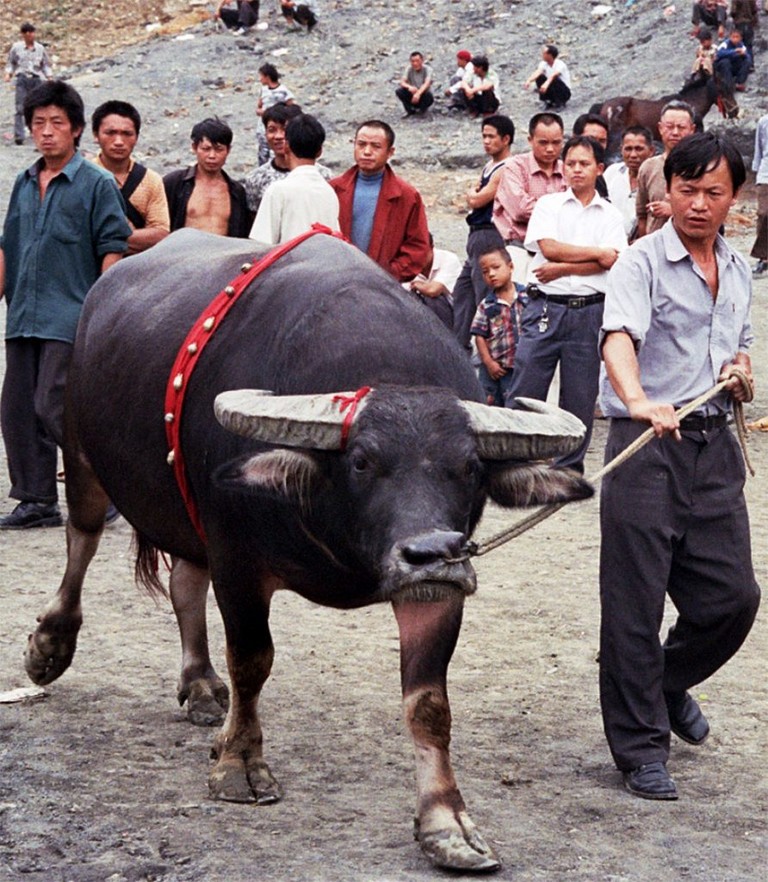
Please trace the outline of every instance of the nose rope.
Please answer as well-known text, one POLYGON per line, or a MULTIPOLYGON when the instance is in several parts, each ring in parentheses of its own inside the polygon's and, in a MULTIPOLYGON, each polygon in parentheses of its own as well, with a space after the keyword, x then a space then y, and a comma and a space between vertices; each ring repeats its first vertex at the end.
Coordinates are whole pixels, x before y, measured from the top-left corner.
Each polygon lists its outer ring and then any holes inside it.
MULTIPOLYGON (((444 558, 446 563, 462 563, 476 556, 482 556, 526 532, 545 520, 565 506, 568 502, 559 502, 545 505, 510 527, 492 536, 481 544, 470 540, 464 545, 458 557, 444 558)), ((745 395, 745 402, 752 401, 754 394, 753 384, 748 375, 737 367, 731 366, 728 378, 719 382, 708 391, 675 412, 676 417, 681 420, 722 392, 733 378, 737 378, 745 395)), ((643 447, 656 437, 654 429, 649 428, 617 456, 590 478, 590 482, 595 483, 629 459, 643 447)), ((744 418, 742 402, 734 399, 733 404, 734 423, 746 466, 751 476, 756 476, 748 455, 747 444, 748 429, 744 418)))

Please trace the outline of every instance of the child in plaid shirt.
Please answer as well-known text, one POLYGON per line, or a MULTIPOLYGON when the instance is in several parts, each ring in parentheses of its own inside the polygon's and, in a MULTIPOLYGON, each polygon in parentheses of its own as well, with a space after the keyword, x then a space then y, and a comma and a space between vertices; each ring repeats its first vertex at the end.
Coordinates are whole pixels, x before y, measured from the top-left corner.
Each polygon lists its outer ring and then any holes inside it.
POLYGON ((488 405, 505 406, 507 393, 511 380, 517 342, 519 338, 524 286, 519 285, 512 280, 513 263, 505 247, 497 246, 479 255, 479 263, 485 283, 494 290, 478 306, 470 331, 475 338, 480 359, 479 378, 486 393, 488 405))

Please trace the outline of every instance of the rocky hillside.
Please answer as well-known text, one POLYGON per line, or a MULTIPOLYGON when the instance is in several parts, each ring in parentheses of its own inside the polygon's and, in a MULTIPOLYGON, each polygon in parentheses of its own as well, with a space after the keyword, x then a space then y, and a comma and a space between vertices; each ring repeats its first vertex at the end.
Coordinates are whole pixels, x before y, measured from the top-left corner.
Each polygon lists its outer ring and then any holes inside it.
MULTIPOLYGON (((486 53, 501 75, 503 108, 519 126, 516 149, 524 149, 526 122, 540 103, 520 86, 536 64, 542 42, 556 42, 572 71, 574 96, 564 116, 567 124, 592 104, 612 95, 635 94, 654 97, 676 91, 687 73, 694 53, 687 2, 678 3, 674 14, 664 15, 666 4, 657 0, 638 0, 628 9, 624 0, 438 0, 420 4, 376 0, 350 4, 347 0, 323 0, 320 26, 310 35, 288 31, 279 13, 277 0, 263 0, 259 28, 244 38, 220 31, 209 16, 214 4, 198 0, 6 0, 0 7, 0 20, 9 46, 23 20, 32 19, 57 60, 57 73, 71 79, 84 96, 89 112, 104 99, 119 97, 137 104, 145 120, 139 151, 161 172, 188 162, 188 133, 194 121, 216 113, 229 121, 236 135, 230 166, 235 175, 243 174, 254 165, 256 70, 266 59, 276 64, 301 104, 321 119, 329 132, 324 161, 340 170, 350 163, 350 138, 356 122, 375 116, 391 121, 397 132, 397 160, 409 167, 409 174, 426 192, 428 204, 458 213, 466 176, 477 167, 480 152, 477 122, 443 112, 441 98, 428 118, 404 120, 393 90, 412 48, 424 51, 440 84, 452 73, 458 47, 486 53)), ((754 122, 765 111, 768 88, 768 40, 758 36, 757 73, 750 78, 748 92, 738 97, 743 110, 737 122, 721 122, 713 109, 706 125, 721 125, 739 138, 745 153, 749 153, 754 122)), ((31 147, 14 148, 10 136, 13 94, 7 86, 0 101, 0 122, 9 151, 0 171, 0 204, 4 207, 14 175, 32 155, 31 147)), ((768 38, 768 16, 761 17, 768 38)))

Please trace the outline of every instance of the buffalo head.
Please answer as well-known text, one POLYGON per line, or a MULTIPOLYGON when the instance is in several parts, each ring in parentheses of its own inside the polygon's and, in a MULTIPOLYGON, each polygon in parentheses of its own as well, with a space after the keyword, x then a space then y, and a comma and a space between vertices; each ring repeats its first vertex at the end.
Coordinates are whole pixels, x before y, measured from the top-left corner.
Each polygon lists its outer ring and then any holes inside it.
POLYGON ((401 597, 431 599, 450 589, 470 594, 476 589, 475 573, 463 550, 482 513, 487 496, 506 508, 588 498, 593 489, 575 473, 551 469, 541 462, 576 448, 585 434, 583 425, 572 415, 537 401, 522 401, 526 409, 513 410, 462 401, 446 390, 383 387, 352 403, 354 393, 277 396, 257 390, 230 391, 219 395, 214 406, 219 423, 232 432, 276 447, 247 455, 224 469, 225 480, 255 494, 278 495, 291 504, 305 533, 339 565, 370 574, 378 600, 396 600, 401 597))

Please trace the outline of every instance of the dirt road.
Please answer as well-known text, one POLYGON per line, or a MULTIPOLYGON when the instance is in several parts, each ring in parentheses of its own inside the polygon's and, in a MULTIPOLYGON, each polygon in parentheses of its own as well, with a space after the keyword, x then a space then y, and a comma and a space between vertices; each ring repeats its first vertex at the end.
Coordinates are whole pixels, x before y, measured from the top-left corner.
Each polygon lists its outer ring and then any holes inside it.
MULTIPOLYGON (((267 756, 286 793, 283 803, 263 808, 214 803, 205 798, 211 730, 191 728, 174 702, 179 655, 176 627, 169 605, 156 605, 133 588, 129 527, 123 520, 107 531, 86 583, 85 621, 73 667, 39 702, 0 706, 0 880, 34 882, 341 882, 427 880, 437 877, 410 838, 413 792, 411 747, 400 718, 397 630, 388 607, 345 613, 319 609, 289 594, 276 599, 272 620, 278 659, 262 701, 267 756)), ((768 709, 765 674, 768 634, 764 610, 737 659, 695 691, 712 723, 712 737, 699 749, 675 742, 670 766, 682 794, 679 803, 655 804, 633 799, 623 792, 602 738, 597 695, 597 502, 568 507, 540 527, 478 562, 480 590, 467 606, 464 629, 450 672, 456 770, 473 817, 505 861, 500 879, 536 880, 749 882, 764 878, 768 825, 765 737, 768 709)), ((27 684, 21 656, 26 636, 60 578, 64 552, 63 529, 0 535, 0 691, 27 684)), ((759 475, 748 483, 758 581, 768 585, 768 512, 765 508, 768 434, 753 435, 750 451, 759 475)), ((754 356, 760 394, 747 411, 753 419, 768 414, 768 281, 756 285, 755 320, 760 339, 754 356)), ((490 508, 478 533, 487 536, 510 518, 490 508)), ((599 424, 586 471, 596 472, 606 432, 599 424)), ((211 602, 214 659, 223 659, 221 627, 211 602)), ((6 499, 8 484, 4 469, 0 474, 0 498, 6 499)))

